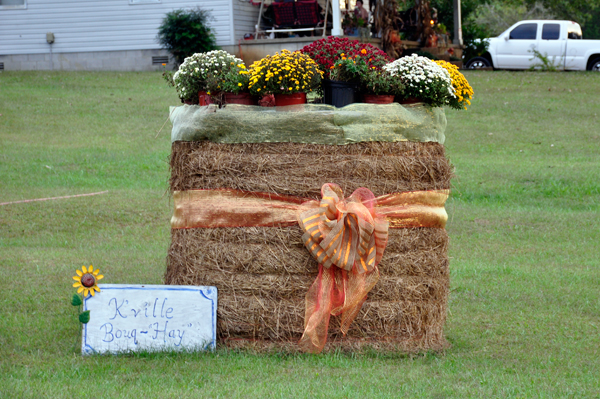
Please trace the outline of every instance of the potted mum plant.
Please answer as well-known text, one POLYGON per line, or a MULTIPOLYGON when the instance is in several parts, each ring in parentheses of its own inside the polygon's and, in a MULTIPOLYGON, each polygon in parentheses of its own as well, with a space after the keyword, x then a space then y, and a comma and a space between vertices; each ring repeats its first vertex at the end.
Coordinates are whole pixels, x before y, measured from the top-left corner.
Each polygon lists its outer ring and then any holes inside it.
POLYGON ((359 55, 365 58, 370 66, 374 66, 379 69, 393 60, 387 54, 376 47, 368 43, 361 43, 357 40, 353 40, 332 36, 318 40, 302 48, 301 52, 310 56, 318 64, 320 69, 324 72, 323 79, 330 79, 330 72, 331 68, 341 57, 342 52, 347 57, 352 57, 359 55))
MULTIPOLYGON (((199 104, 199 93, 207 91, 207 70, 201 67, 203 53, 196 53, 189 57, 186 57, 183 62, 173 76, 167 74, 163 75, 169 84, 175 87, 182 102, 188 104, 199 104)), ((207 98, 201 98, 205 101, 207 98)))
POLYGON ((215 102, 227 104, 235 104, 256 105, 257 101, 249 92, 249 73, 243 61, 225 51, 220 51, 211 52, 214 54, 207 61, 207 66, 209 69, 207 76, 207 89, 212 98, 215 102))
POLYGON ((238 94, 248 91, 248 73, 242 60, 222 50, 215 50, 205 53, 198 53, 186 58, 177 71, 172 77, 165 76, 176 89, 182 102, 189 104, 209 105, 219 92, 227 92, 238 94))
POLYGON ((454 97, 450 98, 448 104, 451 108, 458 109, 467 109, 467 105, 471 104, 470 100, 472 99, 474 92, 467 80, 462 73, 460 73, 457 66, 448 62, 441 60, 433 61, 446 70, 450 74, 452 85, 454 92, 454 97))
POLYGON ((388 104, 393 103, 396 96, 401 96, 404 90, 404 86, 401 81, 393 77, 388 71, 371 67, 363 77, 361 83, 361 90, 363 94, 363 102, 367 103, 382 104, 388 104))
POLYGON ((431 106, 437 107, 449 104, 451 99, 455 97, 450 76, 447 70, 443 68, 428 58, 413 54, 413 55, 401 58, 384 66, 383 70, 387 71, 391 76, 398 79, 404 86, 404 90, 401 96, 399 96, 399 102, 406 104, 423 102, 431 106))
POLYGON ((340 107, 353 103, 362 95, 363 102, 368 103, 373 103, 384 104, 393 102, 395 95, 401 94, 403 90, 403 84, 397 79, 391 76, 389 72, 375 66, 369 65, 369 59, 365 58, 367 51, 363 49, 359 54, 351 57, 347 57, 342 53, 340 58, 330 69, 330 90, 325 90, 325 103, 340 107))
POLYGON ((277 106, 298 104, 306 103, 306 93, 313 91, 319 87, 323 73, 319 69, 317 64, 307 55, 300 52, 291 52, 286 49, 272 56, 268 56, 252 64, 249 69, 250 74, 249 83, 250 93, 257 95, 273 94, 275 98, 275 103, 277 106))
POLYGON ((338 107, 346 105, 354 101, 349 99, 350 91, 354 90, 353 98, 358 98, 358 86, 353 82, 348 82, 340 79, 339 70, 335 70, 333 67, 336 62, 343 61, 343 58, 354 60, 356 56, 362 57, 370 70, 373 67, 378 70, 392 60, 387 55, 387 54, 370 44, 338 37, 332 36, 316 41, 300 50, 315 60, 324 74, 324 78, 322 86, 322 93, 324 96, 324 102, 338 107))
POLYGON ((346 57, 346 53, 341 53, 339 58, 330 68, 330 79, 324 87, 324 103, 340 107, 357 102, 359 88, 362 80, 368 72, 369 67, 365 61, 360 57, 356 55, 353 57, 346 57))

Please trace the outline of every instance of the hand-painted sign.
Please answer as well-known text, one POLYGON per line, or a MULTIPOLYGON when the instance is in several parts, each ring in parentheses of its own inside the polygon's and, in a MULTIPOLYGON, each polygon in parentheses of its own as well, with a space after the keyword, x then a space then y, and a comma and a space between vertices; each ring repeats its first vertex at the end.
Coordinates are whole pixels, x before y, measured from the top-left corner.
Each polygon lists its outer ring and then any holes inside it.
POLYGON ((214 349, 216 344, 217 287, 194 286, 141 285, 102 284, 98 293, 93 297, 89 296, 84 299, 84 310, 90 310, 90 321, 83 326, 82 341, 82 354, 101 353, 114 353, 145 350, 149 351, 166 350, 197 350, 214 349))

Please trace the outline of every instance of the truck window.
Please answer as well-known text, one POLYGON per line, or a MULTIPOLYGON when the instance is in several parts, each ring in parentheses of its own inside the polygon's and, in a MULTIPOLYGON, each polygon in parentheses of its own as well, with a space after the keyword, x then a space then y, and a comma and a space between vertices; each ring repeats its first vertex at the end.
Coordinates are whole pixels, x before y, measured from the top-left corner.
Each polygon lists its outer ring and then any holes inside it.
POLYGON ((582 33, 580 29, 569 29, 568 34, 568 39, 571 39, 578 40, 582 39, 582 33))
POLYGON ((528 24, 523 24, 513 29, 510 33, 509 39, 520 40, 535 40, 537 31, 537 23, 526 23, 528 24))
POLYGON ((542 40, 558 40, 560 35, 560 24, 548 23, 544 23, 543 26, 542 36, 542 40))

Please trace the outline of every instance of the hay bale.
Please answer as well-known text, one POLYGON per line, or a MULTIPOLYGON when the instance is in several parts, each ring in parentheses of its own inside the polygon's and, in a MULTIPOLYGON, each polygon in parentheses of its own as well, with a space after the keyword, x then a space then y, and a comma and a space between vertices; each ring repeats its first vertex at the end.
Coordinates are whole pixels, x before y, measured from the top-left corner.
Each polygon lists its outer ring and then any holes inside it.
MULTIPOLYGON (((304 247, 299 226, 286 227, 254 227, 173 229, 165 284, 212 285, 219 289, 217 333, 221 343, 233 348, 250 347, 259 350, 293 350, 303 331, 305 306, 304 297, 317 274, 317 264, 304 247)), ((441 144, 430 142, 371 142, 337 146, 289 143, 233 144, 175 141, 172 146, 170 187, 172 191, 178 190, 227 188, 319 199, 323 183, 337 183, 347 196, 360 187, 367 187, 377 196, 394 192, 449 189, 452 170, 441 144)), ((381 276, 345 337, 339 331, 339 319, 332 317, 326 350, 337 348, 356 349, 367 346, 377 349, 399 349, 405 351, 443 348, 448 346, 442 331, 446 316, 449 279, 447 249, 448 237, 444 229, 434 228, 390 229, 389 242, 379 267, 381 276)))

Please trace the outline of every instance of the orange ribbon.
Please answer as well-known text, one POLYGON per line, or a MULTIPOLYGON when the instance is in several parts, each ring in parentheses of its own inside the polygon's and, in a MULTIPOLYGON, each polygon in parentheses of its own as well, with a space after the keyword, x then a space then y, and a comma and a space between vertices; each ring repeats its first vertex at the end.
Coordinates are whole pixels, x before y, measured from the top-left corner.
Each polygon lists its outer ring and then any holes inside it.
MULTIPOLYGON (((211 190, 197 190, 173 191, 174 213, 171 219, 172 229, 193 228, 276 226, 292 226, 297 224, 297 212, 304 203, 313 199, 258 192, 253 192, 231 189, 215 189, 211 190)), ((444 205, 450 190, 430 190, 387 194, 376 198, 373 202, 377 212, 388 220, 390 228, 425 227, 445 227, 447 216, 444 205)))
POLYGON ((388 221, 375 211, 375 197, 371 191, 365 188, 359 188, 349 198, 344 199, 342 189, 334 184, 325 184, 322 188, 322 200, 306 202, 298 213, 298 222, 304 233, 302 238, 306 247, 319 264, 319 274, 306 296, 305 330, 299 344, 307 352, 318 353, 322 351, 326 341, 330 315, 341 315, 341 332, 346 335, 352 322, 360 310, 369 292, 379 279, 379 272, 377 266, 381 259, 388 239, 388 221))

